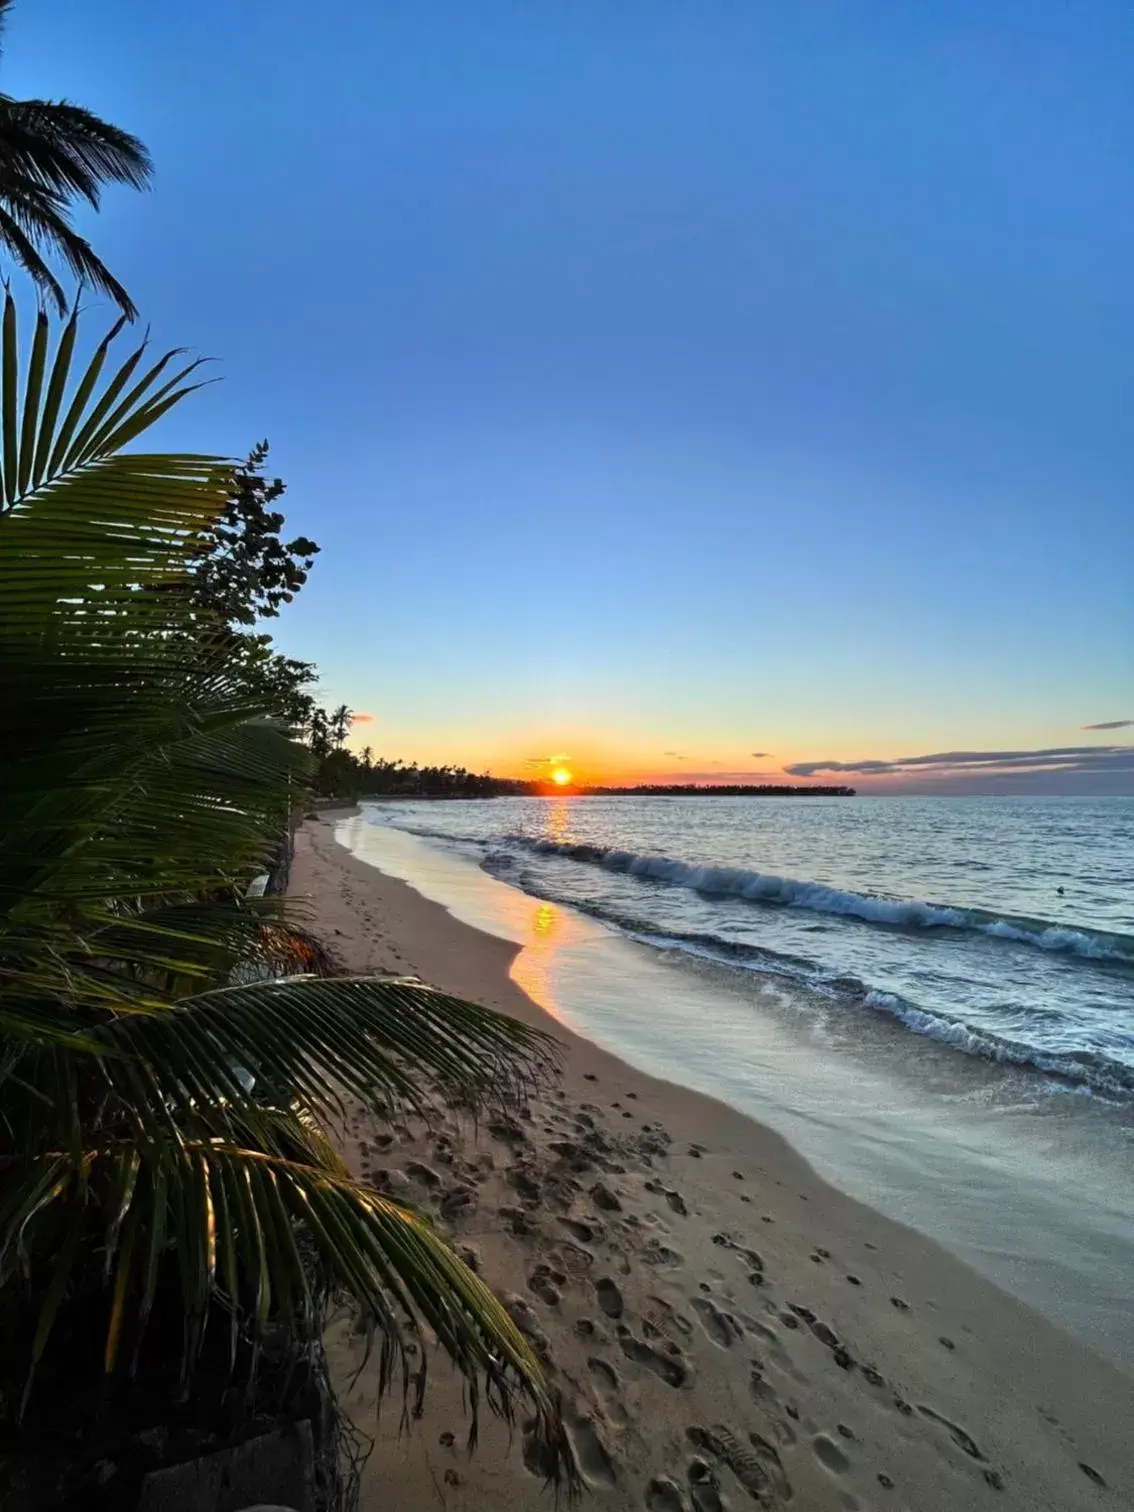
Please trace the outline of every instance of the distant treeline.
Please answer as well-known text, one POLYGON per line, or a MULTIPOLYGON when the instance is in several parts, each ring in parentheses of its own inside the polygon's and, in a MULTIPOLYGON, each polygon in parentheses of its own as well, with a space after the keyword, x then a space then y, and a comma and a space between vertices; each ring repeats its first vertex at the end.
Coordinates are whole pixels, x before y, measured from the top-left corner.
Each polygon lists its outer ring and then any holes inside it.
POLYGON ((631 786, 607 787, 592 787, 579 790, 586 794, 606 796, 687 796, 710 797, 737 796, 764 796, 773 797, 798 796, 854 797, 856 789, 845 786, 817 786, 721 784, 642 784, 631 786))
POLYGON ((856 789, 843 786, 815 786, 720 784, 642 784, 630 786, 557 786, 547 781, 495 777, 488 773, 476 773, 457 765, 424 766, 375 756, 369 745, 357 754, 344 745, 354 716, 345 705, 329 713, 316 708, 307 737, 318 762, 317 791, 330 798, 438 798, 461 799, 530 796, 691 796, 702 797, 747 796, 802 796, 851 797, 856 789))
POLYGON ((476 773, 455 765, 427 766, 372 758, 368 749, 358 758, 343 747, 329 752, 321 764, 320 786, 330 794, 344 794, 367 798, 478 798, 534 795, 543 790, 538 783, 495 777, 487 773, 476 773))

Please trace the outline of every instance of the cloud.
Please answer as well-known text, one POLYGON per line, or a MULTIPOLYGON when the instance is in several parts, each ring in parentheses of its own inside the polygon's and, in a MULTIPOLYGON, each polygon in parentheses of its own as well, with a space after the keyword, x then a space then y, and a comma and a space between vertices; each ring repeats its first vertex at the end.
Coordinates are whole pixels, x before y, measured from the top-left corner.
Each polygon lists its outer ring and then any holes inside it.
POLYGON ((1134 727, 1134 719, 1121 719, 1084 725, 1080 728, 1086 731, 1099 731, 1119 729, 1134 727))
POLYGON ((557 765, 570 761, 571 757, 566 753, 557 753, 546 756, 540 756, 526 759, 525 764, 529 767, 540 767, 557 765))
POLYGON ((663 756, 681 761, 685 761, 690 759, 688 755, 677 751, 664 751, 663 756))
POLYGON ((866 759, 855 761, 820 760, 796 763, 784 769, 789 775, 811 777, 823 774, 847 774, 865 776, 905 776, 921 779, 945 779, 980 778, 988 782, 1023 775, 1066 775, 1134 773, 1134 745, 1103 745, 1003 751, 954 751, 886 760, 866 759))
POLYGON ((753 759, 763 759, 771 757, 771 753, 760 751, 754 751, 749 753, 753 759))
POLYGON ((368 712, 355 713, 352 717, 352 723, 357 724, 364 724, 374 722, 375 718, 375 714, 368 712))

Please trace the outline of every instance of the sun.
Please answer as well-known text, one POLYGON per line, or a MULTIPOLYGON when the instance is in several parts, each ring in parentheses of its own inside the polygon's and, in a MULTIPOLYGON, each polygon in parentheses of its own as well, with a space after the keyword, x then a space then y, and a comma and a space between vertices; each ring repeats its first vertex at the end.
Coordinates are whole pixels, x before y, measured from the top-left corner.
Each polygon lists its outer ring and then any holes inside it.
POLYGON ((553 769, 550 774, 550 778, 553 783, 558 786, 566 786, 572 781, 572 773, 566 768, 561 766, 553 769))

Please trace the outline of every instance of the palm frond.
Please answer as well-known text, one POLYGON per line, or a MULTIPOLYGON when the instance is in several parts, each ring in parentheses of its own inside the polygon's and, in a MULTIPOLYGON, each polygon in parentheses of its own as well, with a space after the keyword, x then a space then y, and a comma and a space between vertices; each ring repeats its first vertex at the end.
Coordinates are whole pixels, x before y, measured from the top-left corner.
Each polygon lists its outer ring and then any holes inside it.
POLYGON ((15 260, 29 275, 38 288, 46 293, 60 313, 65 312, 67 300, 64 290, 40 250, 41 233, 38 237, 26 230, 16 215, 0 200, 0 240, 15 260))
POLYGON ((122 1017, 96 1028, 92 1035, 104 1053, 97 1058, 98 1074, 151 1138, 172 1117, 182 1128, 204 1118, 210 1133, 225 1134, 234 1115, 255 1129, 262 1107, 299 1105, 321 1118, 342 1119, 344 1092, 393 1119, 407 1113, 429 1114, 438 1096, 466 1105, 520 1104, 538 1084, 555 1057, 555 1043, 546 1034, 509 1017, 406 980, 315 977, 257 982, 189 997, 168 1012, 122 1017))
POLYGON ((100 1231, 109 1291, 106 1307, 105 1364, 112 1373, 137 1356, 160 1281, 174 1272, 189 1326, 183 1369, 189 1375, 211 1317, 217 1313, 233 1331, 254 1339, 282 1318, 298 1318, 310 1327, 317 1303, 312 1288, 312 1260, 316 1284, 350 1294, 367 1336, 379 1340, 378 1393, 400 1388, 408 1407, 419 1416, 427 1382, 427 1361, 411 1363, 406 1342, 433 1336, 466 1379, 474 1439, 481 1399, 510 1421, 521 1399, 536 1417, 554 1473, 574 1478, 573 1455, 538 1359, 498 1299, 454 1254, 426 1217, 331 1170, 216 1141, 184 1141, 177 1149, 124 1141, 88 1150, 77 1168, 65 1153, 52 1153, 0 1172, 0 1288, 35 1269, 37 1256, 55 1256, 44 1272, 32 1367, 43 1359, 63 1296, 81 1282, 76 1260, 90 1242, 92 1224, 100 1231))
POLYGON ((137 319, 137 310, 125 289, 96 254, 88 241, 73 229, 64 199, 30 181, 18 179, 0 183, 0 203, 4 208, 3 238, 15 258, 51 298, 60 314, 66 313, 66 301, 58 281, 50 271, 44 254, 49 251, 59 255, 78 280, 111 297, 129 320, 137 319))
POLYGON ((80 106, 65 101, 19 100, 0 95, 0 185, 7 174, 17 174, 57 194, 79 195, 98 209, 101 184, 115 182, 140 190, 149 186, 153 170, 152 159, 140 139, 80 106))
MULTIPOLYGON (((111 356, 119 322, 75 372, 76 317, 53 344, 47 314, 39 315, 24 359, 10 295, 0 323, 0 741, 0 1191, 0 1291, 17 1332, 26 1325, 16 1292, 27 1287, 37 1304, 25 1343, 33 1365, 59 1346, 59 1317, 77 1307, 102 1319, 106 1368, 118 1374, 140 1355, 156 1297, 174 1297, 187 1374, 217 1328, 254 1353, 276 1325, 317 1331, 330 1295, 353 1296, 367 1332, 378 1338, 381 1389, 399 1383, 418 1409, 425 1375, 409 1365, 406 1332, 431 1331, 465 1376, 474 1410, 482 1396, 506 1416, 523 1397, 544 1427, 550 1463, 573 1472, 556 1405, 529 1348, 499 1304, 422 1217, 353 1182, 323 1129, 354 1096, 381 1114, 428 1113, 439 1096, 465 1104, 522 1099, 551 1062, 552 1043, 536 1030, 411 982, 305 976, 237 984, 237 973, 289 958, 296 945, 278 899, 248 900, 246 884, 270 862, 306 776, 308 758, 250 688, 229 629, 195 607, 187 578, 205 532, 224 514, 232 466, 217 458, 123 452, 196 384, 195 365, 139 344, 122 361, 111 356)), ((0 1371, 0 1417, 12 1397, 11 1370, 0 1371)))
POLYGON ((71 205, 78 198, 98 209, 104 183, 121 183, 139 191, 149 185, 153 165, 144 144, 138 138, 81 107, 65 101, 19 100, 0 94, 0 241, 63 313, 65 296, 44 255, 49 252, 59 256, 80 280, 110 295, 129 318, 136 318, 136 310, 124 288, 71 223, 71 205))

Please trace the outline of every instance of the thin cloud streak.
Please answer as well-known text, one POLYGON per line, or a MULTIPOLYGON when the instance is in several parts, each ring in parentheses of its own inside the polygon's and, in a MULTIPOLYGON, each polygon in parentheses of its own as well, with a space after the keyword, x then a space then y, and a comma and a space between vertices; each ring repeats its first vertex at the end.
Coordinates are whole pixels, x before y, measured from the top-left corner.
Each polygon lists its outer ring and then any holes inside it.
POLYGON ((1121 719, 1085 725, 1079 728, 1085 731, 1106 731, 1134 727, 1134 719, 1121 719))
POLYGON ((994 791, 1017 780, 1027 792, 1029 782, 1035 791, 1057 792, 1061 782, 1074 791, 1120 791, 1134 787, 1134 745, 1053 745, 1044 750, 980 751, 938 751, 927 756, 900 756, 889 761, 799 761, 784 770, 793 777, 848 776, 883 779, 905 776, 911 789, 930 784, 939 791, 975 792, 979 783, 986 783, 994 791))

